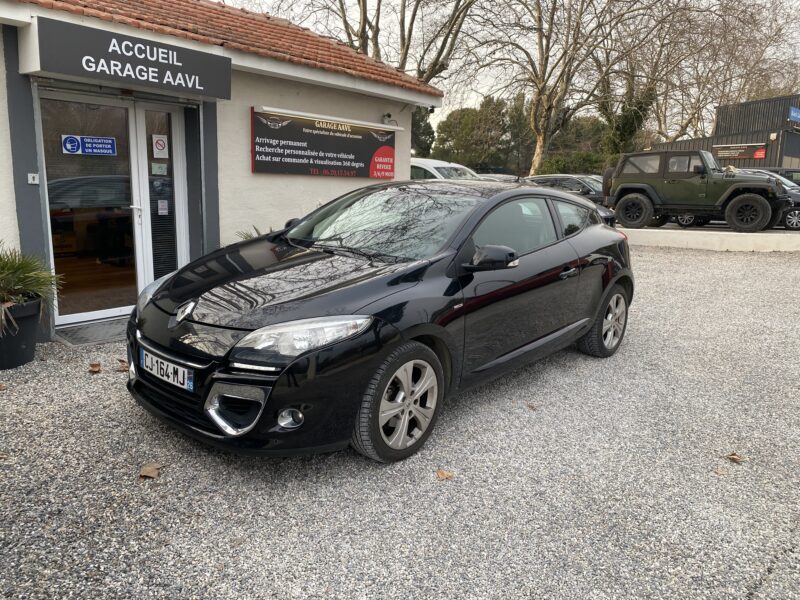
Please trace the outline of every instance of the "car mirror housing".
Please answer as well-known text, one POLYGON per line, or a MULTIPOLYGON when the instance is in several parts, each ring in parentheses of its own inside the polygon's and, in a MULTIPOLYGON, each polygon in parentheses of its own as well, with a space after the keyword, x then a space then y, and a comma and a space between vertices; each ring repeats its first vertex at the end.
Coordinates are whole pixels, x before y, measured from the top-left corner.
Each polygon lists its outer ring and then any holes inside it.
POLYGON ((694 174, 702 175, 706 173, 706 169, 705 166, 701 165, 694 165, 693 170, 694 174))
POLYGON ((463 265, 464 270, 470 272, 496 270, 516 267, 519 263, 516 251, 509 247, 498 245, 487 245, 483 246, 477 246, 471 262, 463 265))
POLYGON ((299 222, 301 220, 298 218, 293 218, 288 220, 285 224, 285 229, 289 229, 299 222))

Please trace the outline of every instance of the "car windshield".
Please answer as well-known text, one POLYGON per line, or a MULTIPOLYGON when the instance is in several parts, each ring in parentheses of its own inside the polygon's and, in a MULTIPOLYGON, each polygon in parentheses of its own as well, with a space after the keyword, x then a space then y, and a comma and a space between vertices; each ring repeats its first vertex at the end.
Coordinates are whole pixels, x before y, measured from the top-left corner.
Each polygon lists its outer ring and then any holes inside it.
POLYGON ((704 161, 708 167, 715 171, 722 171, 722 168, 716 160, 716 158, 709 152, 701 149, 700 153, 703 157, 704 161))
POLYGON ((443 167, 435 167, 436 171, 446 179, 480 179, 471 170, 458 166, 445 166, 443 167))
POLYGON ((584 177, 578 179, 595 193, 602 193, 602 183, 591 177, 584 177))
POLYGON ((287 240, 293 244, 335 252, 339 251, 352 252, 373 259, 388 261, 418 260, 430 257, 442 248, 451 235, 481 198, 469 195, 460 190, 418 188, 413 185, 394 188, 359 191, 341 198, 311 215, 286 233, 287 240))

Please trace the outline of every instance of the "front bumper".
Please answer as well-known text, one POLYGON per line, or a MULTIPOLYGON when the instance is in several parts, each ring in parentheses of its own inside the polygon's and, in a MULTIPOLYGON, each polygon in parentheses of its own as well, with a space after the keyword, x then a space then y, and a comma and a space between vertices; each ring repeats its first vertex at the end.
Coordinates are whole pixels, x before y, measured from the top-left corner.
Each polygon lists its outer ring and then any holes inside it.
POLYGON ((370 329, 356 337, 304 355, 278 373, 267 374, 231 369, 225 360, 179 353, 155 343, 131 320, 128 326, 127 341, 132 370, 127 387, 137 402, 152 414, 184 433, 213 446, 242 453, 281 455, 339 450, 348 445, 364 391, 390 346, 399 340, 395 329, 377 320, 370 329), (138 366, 140 347, 169 361, 194 370, 195 385, 192 393, 157 378, 138 366), (241 415, 246 432, 240 435, 231 435, 220 427, 209 412, 209 398, 237 388, 261 391, 251 396, 251 403, 241 401, 235 391, 230 396, 229 414, 241 415), (306 419, 297 429, 286 429, 277 422, 280 412, 289 408, 300 410, 306 419), (264 402, 258 407, 259 398, 264 402))

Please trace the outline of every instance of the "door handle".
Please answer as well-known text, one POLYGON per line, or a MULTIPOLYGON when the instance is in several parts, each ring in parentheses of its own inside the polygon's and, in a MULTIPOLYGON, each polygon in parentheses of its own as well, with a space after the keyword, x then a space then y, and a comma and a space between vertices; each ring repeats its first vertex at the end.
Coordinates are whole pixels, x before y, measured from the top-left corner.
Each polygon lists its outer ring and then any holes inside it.
POLYGON ((565 280, 571 277, 578 276, 579 272, 578 268, 566 268, 560 273, 559 278, 565 280))
POLYGON ((142 209, 142 207, 137 205, 131 205, 127 208, 138 210, 141 211, 142 209))
POLYGON ((665 183, 669 184, 673 184, 678 183, 678 181, 674 179, 668 179, 670 180, 665 180, 665 183))

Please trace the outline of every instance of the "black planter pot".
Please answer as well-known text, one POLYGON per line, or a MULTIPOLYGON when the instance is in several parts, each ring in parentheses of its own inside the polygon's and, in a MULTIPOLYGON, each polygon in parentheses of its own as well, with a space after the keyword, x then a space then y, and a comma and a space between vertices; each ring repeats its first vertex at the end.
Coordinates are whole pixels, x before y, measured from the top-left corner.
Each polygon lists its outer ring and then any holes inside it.
POLYGON ((32 361, 34 357, 38 324, 41 306, 41 299, 36 299, 23 304, 15 305, 9 308, 10 314, 19 330, 10 324, 0 337, 0 370, 15 368, 32 361))

